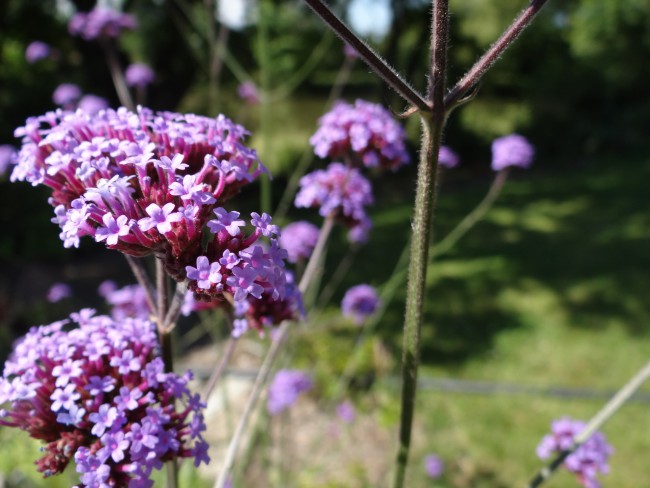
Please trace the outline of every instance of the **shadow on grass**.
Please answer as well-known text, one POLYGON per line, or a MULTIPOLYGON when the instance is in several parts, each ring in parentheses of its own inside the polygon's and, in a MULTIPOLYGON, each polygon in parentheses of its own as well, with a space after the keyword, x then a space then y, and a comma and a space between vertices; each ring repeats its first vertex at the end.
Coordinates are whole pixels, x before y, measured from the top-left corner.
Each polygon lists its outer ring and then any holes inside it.
MULTIPOLYGON (((527 306, 549 307, 548 317, 563 316, 567 326, 598 329, 614 325, 623 326, 631 335, 646 334, 650 329, 650 282, 647 278, 650 261, 648 246, 650 235, 650 193, 647 189, 650 161, 628 158, 625 163, 604 159, 587 167, 549 174, 517 172, 484 220, 468 233, 454 249, 430 265, 429 294, 422 333, 424 363, 460 363, 473 356, 490 351, 497 335, 505 330, 529 325, 524 311, 527 306), (551 302, 535 302, 540 292, 553 297, 551 302), (528 293, 525 303, 517 303, 519 294, 528 293)), ((388 196, 374 212, 375 225, 370 246, 363 250, 340 292, 362 280, 379 286, 388 278, 403 247, 409 228, 410 208, 391 199, 410 182, 392 178, 390 182, 380 184, 377 193, 387 191, 388 196)), ((436 234, 443 236, 480 200, 489 183, 485 181, 440 194, 436 234)), ((393 348, 400 349, 405 286, 400 288, 378 331, 393 348)))

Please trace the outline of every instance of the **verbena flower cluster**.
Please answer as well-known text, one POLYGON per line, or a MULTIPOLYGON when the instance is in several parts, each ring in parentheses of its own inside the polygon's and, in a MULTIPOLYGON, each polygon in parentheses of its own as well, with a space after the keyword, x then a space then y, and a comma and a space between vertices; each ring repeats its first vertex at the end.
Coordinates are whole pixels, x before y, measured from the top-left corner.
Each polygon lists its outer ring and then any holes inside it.
POLYGON ((425 471, 428 477, 432 479, 437 479, 443 475, 444 469, 444 464, 441 458, 435 454, 428 454, 424 460, 424 465, 425 471))
POLYGON ((68 30, 73 35, 77 35, 87 40, 94 40, 102 38, 118 38, 124 30, 134 30, 137 26, 136 20, 132 15, 126 14, 103 6, 99 6, 88 12, 78 12, 71 18, 68 24, 68 30))
POLYGON ((56 208, 54 222, 59 224, 65 247, 78 247, 80 237, 87 235, 115 250, 134 256, 155 255, 163 261, 168 274, 178 281, 186 280, 198 300, 234 301, 239 320, 248 320, 247 326, 258 328, 295 316, 300 307, 299 293, 287 278, 284 267, 285 252, 276 241, 280 231, 267 214, 251 213, 250 231, 238 212, 226 210, 222 205, 265 170, 258 160, 256 152, 242 144, 246 130, 223 116, 213 118, 167 112, 156 113, 141 107, 136 113, 121 109, 101 111, 93 117, 79 110, 75 113, 60 111, 29 119, 15 134, 24 140, 11 179, 49 186, 54 190, 49 202, 56 208))
POLYGON ((52 53, 51 47, 47 44, 41 41, 32 41, 27 47, 25 51, 25 58, 28 63, 32 64, 44 59, 46 59, 50 57, 52 53))
POLYGON ((326 170, 317 170, 302 177, 300 181, 300 188, 295 200, 296 207, 313 208, 318 208, 321 216, 326 217, 332 215, 350 228, 369 225, 369 221, 364 207, 373 202, 371 183, 363 176, 357 168, 350 168, 339 162, 329 164, 326 170))
POLYGON ((362 324, 364 320, 374 313, 381 303, 378 294, 374 287, 366 284, 360 284, 348 289, 344 296, 341 305, 342 311, 344 316, 349 316, 353 318, 358 325, 362 324))
POLYGON ((37 461, 37 469, 47 477, 62 472, 73 459, 83 487, 151 487, 150 475, 153 469, 159 469, 164 462, 181 458, 194 458, 195 465, 208 462, 207 445, 201 434, 205 427, 202 410, 205 406, 198 395, 192 395, 186 386, 191 374, 181 376, 165 372, 163 361, 158 355, 158 343, 153 323, 140 319, 126 319, 119 321, 107 316, 95 316, 93 310, 85 309, 65 320, 32 329, 14 348, 13 356, 7 361, 0 383, 0 403, 9 403, 7 409, 0 410, 0 424, 25 430, 32 437, 46 443, 43 457, 37 461))
POLYGON ((72 109, 82 96, 82 92, 78 85, 70 83, 62 83, 56 87, 52 95, 52 99, 55 104, 67 109, 72 109))
POLYGON ((299 221, 289 224, 283 228, 280 238, 280 245, 288 252, 288 261, 294 263, 303 260, 309 259, 317 243, 320 233, 319 228, 312 224, 306 221, 299 221))
POLYGON ((438 162, 442 166, 448 168, 453 168, 458 166, 460 160, 459 156, 449 147, 444 145, 439 148, 438 162))
POLYGON ((313 387, 313 382, 310 376, 305 372, 298 370, 281 369, 276 374, 269 387, 267 403, 267 410, 272 415, 276 415, 293 405, 301 393, 308 391, 313 387))
POLYGON ((350 157, 368 167, 395 170, 409 162, 410 158, 405 146, 406 135, 402 126, 393 119, 389 111, 380 105, 361 100, 356 100, 355 104, 351 105, 344 102, 339 102, 326 114, 319 120, 320 126, 316 133, 310 138, 310 142, 314 147, 315 154, 322 158, 343 159, 350 157))
POLYGON ((495 139, 492 144, 492 170, 499 171, 509 167, 515 166, 523 168, 528 168, 532 164, 535 153, 534 147, 530 143, 525 137, 518 134, 512 134, 495 139))
POLYGON ((258 90, 255 84, 251 81, 247 81, 240 84, 237 88, 237 93, 240 98, 248 104, 255 105, 260 103, 260 95, 258 90))
MULTIPOLYGON (((597 432, 565 459, 564 466, 570 471, 575 473, 580 483, 587 488, 600 488, 600 484, 597 478, 598 473, 609 473, 608 460, 614 450, 601 432, 597 432)), ((537 447, 537 453, 540 459, 546 459, 553 455, 569 449, 572 445, 574 439, 584 428, 586 423, 565 417, 551 423, 551 434, 545 436, 537 447)))

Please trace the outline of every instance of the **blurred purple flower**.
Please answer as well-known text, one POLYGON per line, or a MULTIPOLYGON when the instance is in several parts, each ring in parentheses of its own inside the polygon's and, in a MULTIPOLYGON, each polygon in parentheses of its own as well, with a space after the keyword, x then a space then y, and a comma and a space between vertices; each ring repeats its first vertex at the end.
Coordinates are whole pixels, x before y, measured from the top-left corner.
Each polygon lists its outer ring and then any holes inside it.
POLYGON ((132 87, 145 87, 153 82, 155 78, 155 73, 148 65, 141 63, 135 63, 128 66, 125 72, 125 79, 127 84, 132 87))
POLYGON ((267 405, 268 412, 272 415, 276 415, 284 410, 294 404, 300 394, 312 389, 313 383, 309 375, 303 371, 282 369, 278 371, 269 387, 267 405))
POLYGON ((528 168, 532 163, 535 153, 535 149, 525 137, 517 134, 512 134, 495 139, 492 144, 492 170, 499 171, 511 166, 516 166, 524 168, 528 168))
POLYGON ((9 145, 0 145, 0 176, 4 175, 12 164, 15 164, 18 152, 13 146, 9 145))
MULTIPOLYGON (((568 470, 576 474, 579 482, 587 488, 599 488, 600 484, 596 478, 598 472, 605 474, 609 472, 608 460, 614 450, 601 432, 597 432, 565 459, 564 465, 568 470)), ((542 460, 571 448, 574 439, 584 428, 586 424, 568 417, 564 417, 551 423, 551 434, 545 436, 537 447, 537 454, 542 460)))
POLYGON ((318 240, 320 232, 319 228, 312 224, 306 221, 298 221, 287 225, 282 231, 279 240, 280 245, 288 252, 288 262, 296 263, 301 260, 309 258, 318 240))
POLYGON ((352 227, 348 231, 347 237, 350 242, 354 244, 363 244, 367 242, 369 237, 370 230, 372 229, 372 222, 368 216, 358 222, 352 227))
POLYGON ((439 154, 438 159, 439 157, 439 164, 444 167, 451 168, 456 167, 459 163, 459 157, 452 149, 447 146, 440 146, 439 154))
POLYGON ((255 84, 251 81, 247 81, 240 84, 237 89, 238 96, 247 103, 253 105, 260 103, 260 96, 257 88, 255 84))
POLYGON ((53 93, 52 98, 55 104, 61 106, 66 109, 73 109, 75 104, 82 97, 82 91, 77 85, 69 83, 63 83, 58 86, 53 93))
POLYGON ((381 303, 374 287, 366 284, 360 284, 347 290, 341 304, 343 315, 348 316, 352 316, 357 324, 361 325, 366 318, 373 314, 381 303))
POLYGON ((358 59, 359 55, 357 51, 350 45, 348 43, 344 43, 343 51, 346 58, 351 59, 358 59))
POLYGON ((355 421, 356 415, 356 411, 354 405, 348 399, 338 405, 336 408, 336 412, 338 416, 342 421, 346 423, 351 423, 355 421))
POLYGON ((50 288, 47 293, 46 297, 47 301, 51 303, 55 303, 65 298, 72 296, 72 290, 67 284, 61 283, 54 283, 50 288))
POLYGON ((109 107, 108 101, 104 98, 92 94, 88 94, 83 96, 80 100, 78 104, 78 108, 91 115, 97 114, 99 112, 109 107))
POLYGON ((68 29, 71 34, 80 36, 86 40, 94 40, 100 38, 117 38, 125 30, 131 30, 137 28, 137 22, 133 16, 105 7, 96 7, 88 13, 78 12, 70 20, 68 24, 68 29))
POLYGON ((430 478, 435 479, 439 478, 442 474, 444 470, 444 466, 443 462, 436 454, 430 454, 425 457, 424 462, 424 467, 427 474, 430 478))
POLYGON ((380 105, 357 99, 353 106, 339 100, 330 111, 320 118, 318 131, 309 139, 316 155, 322 158, 341 158, 346 161, 352 158, 367 167, 395 170, 411 161, 405 145, 406 134, 401 125, 394 120, 390 112, 380 105))
POLYGON ((32 41, 27 47, 25 53, 25 57, 28 63, 32 64, 38 61, 48 58, 53 53, 49 45, 41 41, 32 41))

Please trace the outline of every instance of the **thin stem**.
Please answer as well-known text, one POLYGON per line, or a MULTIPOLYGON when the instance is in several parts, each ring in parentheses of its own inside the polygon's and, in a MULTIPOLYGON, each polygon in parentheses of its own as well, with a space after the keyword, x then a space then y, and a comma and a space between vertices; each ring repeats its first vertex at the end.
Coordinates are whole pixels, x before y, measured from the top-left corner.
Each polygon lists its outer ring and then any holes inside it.
POLYGON ((342 280, 347 274, 351 268, 360 246, 357 244, 352 244, 345 255, 341 260, 329 281, 320 294, 317 301, 318 308, 323 308, 330 300, 342 280))
MULTIPOLYGON (((273 364, 287 338, 291 322, 285 321, 278 328, 270 347, 259 370, 250 395, 235 431, 230 441, 219 477, 215 481, 214 488, 224 488, 227 481, 243 436, 246 431, 247 425, 260 397, 269 375, 273 364)), ((317 265, 320 260, 334 223, 334 219, 331 215, 325 219, 316 245, 299 286, 299 290, 304 293, 310 282, 310 276, 314 275, 317 265)))
POLYGON ((203 398, 207 401, 214 388, 226 369, 227 366, 233 354, 238 341, 231 336, 228 340, 226 347, 218 364, 214 371, 212 373, 204 389, 203 398))
POLYGON ((428 257, 437 191, 438 157, 446 114, 444 103, 448 32, 448 0, 434 0, 433 5, 432 32, 432 58, 428 92, 433 110, 431 114, 421 114, 422 122, 422 137, 413 223, 413 231, 407 288, 403 346, 401 410, 398 449, 393 488, 403 488, 406 477, 417 388, 417 376, 420 359, 420 334, 425 296, 428 265, 428 257))
POLYGON ((135 110, 135 106, 129 90, 126 84, 122 68, 118 59, 116 51, 113 44, 109 41, 102 43, 113 82, 121 104, 130 110, 135 110))
POLYGON ((445 106, 449 108, 453 107, 481 78, 530 23, 548 0, 531 0, 530 4, 519 14, 505 32, 500 37, 483 55, 452 89, 445 98, 445 106))
POLYGON ((311 9, 327 24, 330 29, 357 51, 360 57, 368 64, 370 68, 407 101, 419 109, 424 112, 431 112, 430 104, 407 82, 376 53, 371 48, 352 32, 348 26, 340 20, 322 0, 304 0, 311 9))
POLYGON ((535 476, 527 486, 527 488, 534 488, 538 487, 545 481, 550 478, 558 467, 563 463, 566 458, 590 438, 594 433, 600 429, 605 422, 615 414, 650 377, 650 361, 634 375, 632 379, 619 390, 588 423, 580 433, 575 438, 572 445, 566 450, 561 452, 545 467, 535 476))
MULTIPOLYGON (((259 5, 259 15, 257 35, 257 40, 258 60, 260 68, 260 85, 262 94, 260 112, 261 154, 268 157, 272 153, 271 148, 271 138, 269 137, 270 119, 270 102, 267 95, 270 91, 270 68, 269 41, 269 21, 268 16, 272 15, 272 10, 273 6, 266 0, 260 0, 259 5)), ((264 174, 260 176, 260 206, 263 212, 271 212, 272 198, 272 192, 271 181, 269 175, 264 174)))
POLYGON ((161 333, 168 333, 165 329, 165 320, 169 306, 169 287, 168 278, 164 267, 164 263, 161 258, 156 258, 156 273, 157 307, 158 328, 161 333))
POLYGON ((171 303, 168 309, 163 322, 163 328, 167 334, 172 331, 175 327, 185 300, 187 289, 187 283, 181 282, 176 284, 176 289, 171 303))
POLYGON ((441 240, 432 247, 431 254, 432 258, 443 254, 453 247, 478 221, 482 219, 495 202, 503 187, 507 178, 509 171, 506 169, 498 172, 494 180, 483 200, 468 214, 463 219, 460 223, 441 240))
POLYGON ((145 270, 140 260, 129 255, 125 254, 125 257, 136 279, 145 292, 145 297, 150 310, 154 315, 157 311, 156 301, 151 281, 147 275, 145 270))

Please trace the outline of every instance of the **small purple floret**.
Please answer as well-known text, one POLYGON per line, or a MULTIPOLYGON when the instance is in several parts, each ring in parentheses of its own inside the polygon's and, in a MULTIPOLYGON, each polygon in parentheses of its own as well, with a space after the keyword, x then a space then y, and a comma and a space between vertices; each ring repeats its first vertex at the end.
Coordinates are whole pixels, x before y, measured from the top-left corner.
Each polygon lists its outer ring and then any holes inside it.
POLYGON ((525 137, 518 134, 512 134, 495 139, 492 144, 492 170, 499 171, 512 166, 527 168, 532 164, 535 153, 535 149, 525 137))

